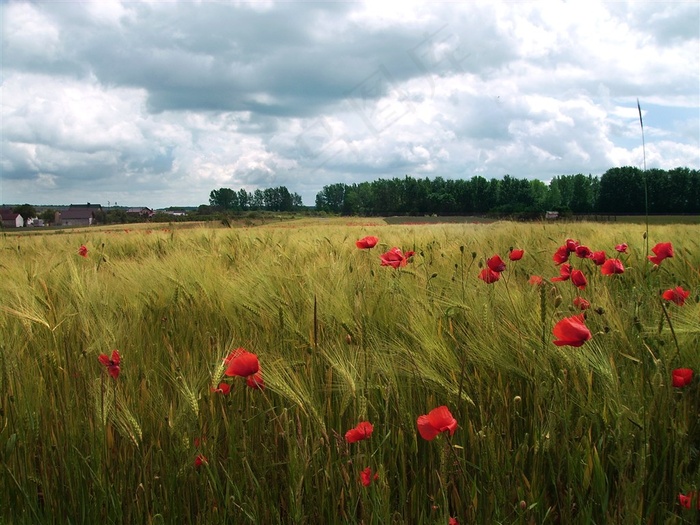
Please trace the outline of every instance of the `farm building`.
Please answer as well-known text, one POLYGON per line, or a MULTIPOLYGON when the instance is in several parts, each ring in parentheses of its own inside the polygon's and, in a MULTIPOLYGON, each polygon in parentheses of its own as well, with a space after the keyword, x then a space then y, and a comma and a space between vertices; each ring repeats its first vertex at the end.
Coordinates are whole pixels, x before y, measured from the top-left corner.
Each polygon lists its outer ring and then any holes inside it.
POLYGON ((24 221, 23 217, 19 214, 15 213, 8 209, 2 209, 0 212, 0 216, 2 220, 2 227, 5 228, 24 227, 24 221))
POLYGON ((101 205, 89 203, 85 205, 70 205, 68 210, 62 211, 60 214, 60 224, 64 226, 88 226, 94 224, 96 221, 96 214, 102 211, 101 205))
POLYGON ((151 218, 156 213, 152 209, 145 207, 129 208, 125 211, 129 215, 134 215, 138 216, 142 218, 151 218))

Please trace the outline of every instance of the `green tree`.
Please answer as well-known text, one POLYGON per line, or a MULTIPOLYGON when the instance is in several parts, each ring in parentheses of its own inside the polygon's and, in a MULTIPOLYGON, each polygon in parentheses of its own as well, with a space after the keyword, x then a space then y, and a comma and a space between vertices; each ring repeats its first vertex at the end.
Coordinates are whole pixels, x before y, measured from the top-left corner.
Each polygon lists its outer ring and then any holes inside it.
POLYGON ((529 181, 530 189, 530 193, 532 197, 533 201, 533 208, 538 211, 542 212, 546 211, 547 205, 547 198, 549 193, 549 189, 546 184, 539 180, 534 179, 529 181))
POLYGON ((476 213, 482 213, 486 212, 490 209, 491 199, 489 182, 484 177, 476 176, 471 179, 473 201, 472 208, 476 213))
POLYGON ((303 208, 303 200, 301 196, 295 192, 291 194, 292 202, 292 209, 294 210, 298 210, 302 208, 303 208))
POLYGON ((325 186, 316 196, 316 210, 332 213, 341 213, 343 209, 346 189, 346 185, 342 183, 337 183, 325 186))
POLYGON ((255 210, 259 210, 263 209, 265 200, 263 191, 260 189, 256 189, 253 193, 250 199, 250 203, 249 205, 251 209, 255 210))
POLYGON ((239 209, 238 200, 238 195, 234 190, 227 188, 219 188, 221 189, 211 191, 209 201, 210 205, 218 207, 224 210, 230 210, 239 209))
POLYGON ((572 194, 570 204, 570 209, 576 213, 590 213, 593 209, 592 194, 590 180, 582 174, 573 175, 572 182, 572 194))
POLYGON ((24 222, 24 226, 28 225, 27 224, 27 220, 33 218, 37 217, 36 209, 32 205, 24 203, 26 204, 14 207, 12 210, 14 213, 17 213, 22 216, 24 222))
POLYGON ((250 196, 249 195, 245 189, 240 189, 237 194, 238 196, 238 202, 241 209, 242 210, 247 210, 249 207, 250 196))
POLYGON ((52 225, 55 223, 56 215, 56 210, 51 209, 47 209, 45 210, 39 214, 38 218, 42 219, 46 225, 52 225))
POLYGON ((626 166, 611 168, 602 175, 600 182, 600 195, 598 203, 599 211, 609 213, 645 213, 644 184, 643 172, 639 168, 626 166))

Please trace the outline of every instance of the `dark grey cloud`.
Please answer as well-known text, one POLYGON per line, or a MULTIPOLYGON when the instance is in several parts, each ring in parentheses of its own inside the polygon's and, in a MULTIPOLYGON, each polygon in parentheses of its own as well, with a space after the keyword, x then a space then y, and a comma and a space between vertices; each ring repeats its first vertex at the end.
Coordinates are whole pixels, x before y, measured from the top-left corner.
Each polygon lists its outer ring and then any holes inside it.
POLYGON ((82 3, 37 4, 42 18, 55 30, 55 50, 41 54, 36 50, 26 50, 6 41, 6 67, 27 71, 69 75, 79 79, 91 75, 107 86, 127 86, 147 89, 150 111, 184 110, 252 111, 256 113, 284 116, 303 116, 348 98, 361 97, 375 99, 385 95, 390 87, 389 83, 377 84, 375 90, 362 90, 358 88, 380 70, 389 74, 395 83, 426 75, 450 74, 466 69, 488 72, 516 56, 514 45, 492 20, 486 21, 475 12, 470 16, 464 15, 450 25, 442 19, 431 23, 403 25, 399 23, 378 28, 351 22, 345 18, 354 7, 351 3, 283 3, 270 10, 257 11, 252 4, 172 4, 124 4, 124 13, 111 24, 96 24, 82 3))

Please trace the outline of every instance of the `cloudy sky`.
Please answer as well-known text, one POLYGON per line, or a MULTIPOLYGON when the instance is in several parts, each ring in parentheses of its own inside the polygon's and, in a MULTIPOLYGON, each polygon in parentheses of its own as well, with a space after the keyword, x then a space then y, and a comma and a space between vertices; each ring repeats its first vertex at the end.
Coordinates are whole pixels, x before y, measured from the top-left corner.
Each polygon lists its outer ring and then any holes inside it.
POLYGON ((700 167, 700 5, 697 1, 600 3, 595 1, 509 2, 384 2, 78 1, 2 1, 2 45, 0 203, 63 204, 85 202, 154 207, 206 204, 211 190, 223 187, 249 190, 284 185, 310 205, 323 186, 405 176, 457 178, 512 176, 546 181, 556 175, 582 173, 600 175, 612 166, 643 166, 637 97, 643 109, 648 167, 700 167))

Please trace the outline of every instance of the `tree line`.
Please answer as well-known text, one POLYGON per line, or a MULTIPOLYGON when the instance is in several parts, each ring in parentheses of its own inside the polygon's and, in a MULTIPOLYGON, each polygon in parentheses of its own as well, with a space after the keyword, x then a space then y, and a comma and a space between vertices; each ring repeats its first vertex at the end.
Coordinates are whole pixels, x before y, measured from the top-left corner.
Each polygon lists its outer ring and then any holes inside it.
POLYGON ((302 208, 303 204, 301 196, 296 193, 290 193, 288 189, 284 186, 280 186, 275 188, 257 189, 252 192, 247 192, 244 188, 237 191, 229 188, 222 188, 210 191, 209 202, 210 205, 224 211, 255 211, 259 210, 272 211, 294 211, 302 208))
POLYGON ((404 215, 447 214, 462 215, 491 213, 500 214, 540 214, 546 211, 581 214, 585 213, 634 214, 700 214, 700 171, 682 167, 670 170, 652 169, 645 171, 635 167, 610 168, 600 177, 581 174, 556 176, 547 184, 539 180, 517 179, 507 174, 501 179, 476 176, 469 179, 445 179, 441 177, 417 179, 407 175, 403 178, 383 179, 355 184, 337 183, 325 186, 316 196, 316 210, 347 215, 404 215))

